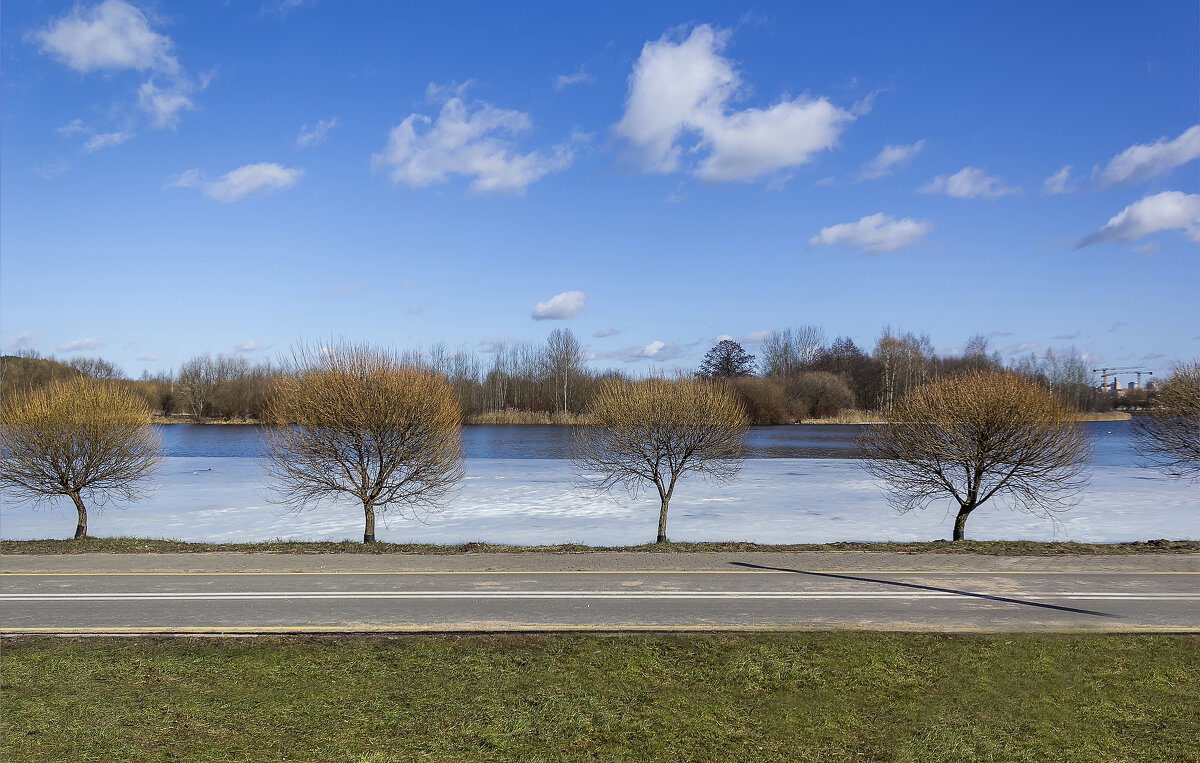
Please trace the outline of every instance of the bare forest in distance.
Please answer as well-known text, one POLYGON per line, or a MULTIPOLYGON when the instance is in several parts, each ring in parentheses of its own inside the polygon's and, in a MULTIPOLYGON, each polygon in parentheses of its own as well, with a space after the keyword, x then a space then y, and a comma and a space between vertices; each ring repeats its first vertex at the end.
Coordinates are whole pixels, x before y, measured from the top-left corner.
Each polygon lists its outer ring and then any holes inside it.
MULTIPOLYGON (((1110 410, 1114 399, 1098 390, 1088 365, 1073 348, 1026 355, 1006 365, 980 334, 968 341, 961 355, 938 355, 927 334, 896 333, 886 328, 869 351, 845 336, 828 341, 820 327, 805 326, 773 332, 760 344, 757 358, 743 352, 740 361, 713 371, 712 355, 732 343, 728 339, 712 349, 701 369, 673 369, 675 373, 727 376, 755 425, 784 424, 815 420, 858 421, 887 410, 912 389, 964 370, 1011 369, 1044 385, 1069 406, 1085 412, 1110 410)), ((452 350, 442 344, 400 353, 404 361, 443 373, 454 389, 466 423, 579 423, 603 380, 638 376, 613 370, 595 371, 586 366, 587 355, 571 329, 554 329, 543 343, 515 341, 486 354, 469 349, 452 350)), ((0 395, 4 398, 73 374, 126 382, 140 394, 160 420, 196 422, 254 422, 261 421, 280 369, 268 361, 252 363, 240 355, 196 355, 171 372, 129 380, 120 368, 103 359, 79 357, 61 361, 29 351, 3 357, 0 366, 0 395)), ((1146 406, 1146 393, 1141 390, 1120 399, 1122 407, 1146 406)))

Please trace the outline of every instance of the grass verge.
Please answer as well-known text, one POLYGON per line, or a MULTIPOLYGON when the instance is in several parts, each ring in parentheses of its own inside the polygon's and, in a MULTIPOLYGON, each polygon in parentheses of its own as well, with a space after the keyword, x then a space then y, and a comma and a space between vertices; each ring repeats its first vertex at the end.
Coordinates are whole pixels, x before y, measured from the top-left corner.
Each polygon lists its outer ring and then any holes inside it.
POLYGON ((445 555, 483 553, 544 553, 571 554, 629 552, 647 553, 786 552, 850 551, 865 552, 1007 555, 1014 556, 1117 555, 1152 553, 1200 553, 1200 540, 1157 540, 1108 544, 1020 541, 939 541, 911 543, 862 543, 852 542, 770 545, 740 542, 682 543, 653 543, 635 546, 602 547, 573 544, 534 546, 499 545, 481 542, 452 545, 380 542, 367 544, 352 541, 330 542, 281 540, 257 543, 193 543, 174 540, 121 537, 76 539, 0 541, 0 555, 63 555, 87 553, 206 553, 219 552, 317 554, 414 554, 445 555))
POLYGON ((371 761, 548 760, 901 761, 1191 761, 1200 730, 1200 636, 972 635, 812 633, 764 635, 508 636, 216 640, 6 639, 4 645, 1 753, 4 760, 207 760, 278 759, 371 761))

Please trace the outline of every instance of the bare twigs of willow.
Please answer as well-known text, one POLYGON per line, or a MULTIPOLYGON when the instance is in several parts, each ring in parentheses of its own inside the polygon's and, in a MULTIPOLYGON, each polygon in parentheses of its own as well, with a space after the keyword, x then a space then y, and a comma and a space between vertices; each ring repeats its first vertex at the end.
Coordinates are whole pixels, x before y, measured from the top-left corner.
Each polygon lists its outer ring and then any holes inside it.
POLYGON ((132 501, 144 494, 144 484, 160 464, 160 437, 151 425, 151 413, 140 395, 118 382, 81 376, 51 381, 48 385, 6 401, 0 416, 0 487, 22 499, 38 503, 49 502, 61 496, 70 497, 77 510, 76 538, 87 537, 87 504, 100 507, 113 499, 132 501))
POLYGON ((654 485, 661 500, 657 542, 666 542, 666 523, 669 502, 678 479, 687 472, 700 473, 721 484, 734 478, 739 474, 748 423, 745 411, 723 383, 706 380, 649 378, 638 382, 611 381, 604 383, 592 401, 589 413, 593 425, 578 428, 573 459, 583 485, 603 493, 621 487, 634 497, 649 483, 654 485))
POLYGON ((1175 477, 1200 479, 1200 360, 1175 367, 1157 395, 1155 407, 1147 414, 1136 417, 1133 426, 1136 447, 1143 456, 1159 469, 1175 477))
POLYGON ((1006 499, 1013 508, 1050 517, 1070 507, 1069 500, 1089 481, 1085 468, 1092 446, 1084 429, 1072 419, 1074 412, 1039 385, 1010 372, 975 371, 916 388, 893 406, 886 423, 867 427, 859 440, 865 469, 890 487, 890 502, 901 512, 925 508, 937 499, 952 498, 959 506, 954 526, 954 540, 963 540, 968 514, 993 497, 1006 499))
POLYGON ((352 497, 362 504, 365 516, 364 542, 375 541, 375 512, 395 511, 412 519, 437 506, 464 474, 461 440, 461 414, 450 383, 438 373, 405 364, 394 355, 363 346, 341 345, 328 349, 297 348, 268 408, 273 425, 265 433, 266 454, 265 469, 281 501, 305 509, 338 497, 352 497))

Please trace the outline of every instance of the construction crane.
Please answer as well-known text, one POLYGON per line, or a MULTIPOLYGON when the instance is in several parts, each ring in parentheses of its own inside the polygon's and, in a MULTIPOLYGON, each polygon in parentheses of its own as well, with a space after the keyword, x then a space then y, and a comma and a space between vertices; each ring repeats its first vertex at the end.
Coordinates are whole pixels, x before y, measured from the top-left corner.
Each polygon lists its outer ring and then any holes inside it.
POLYGON ((1114 368, 1106 368, 1092 369, 1092 373, 1100 373, 1102 376, 1102 389, 1106 391, 1109 389, 1108 380, 1110 376, 1116 381, 1116 377, 1118 373, 1132 373, 1136 374, 1137 378, 1136 388, 1141 389, 1141 379, 1142 375, 1152 376, 1154 373, 1138 367, 1118 367, 1114 368))

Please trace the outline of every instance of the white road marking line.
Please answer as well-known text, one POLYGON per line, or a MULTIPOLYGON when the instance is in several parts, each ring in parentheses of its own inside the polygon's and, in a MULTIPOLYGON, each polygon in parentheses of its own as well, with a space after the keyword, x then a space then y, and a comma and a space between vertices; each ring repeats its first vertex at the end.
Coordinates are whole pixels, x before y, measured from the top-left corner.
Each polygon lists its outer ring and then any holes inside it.
POLYGON ((865 592, 843 591, 508 591, 304 591, 284 592, 272 591, 252 592, 142 592, 1 594, 0 602, 177 601, 270 600, 305 599, 616 599, 629 600, 652 599, 845 599, 976 599, 993 597, 1006 599, 1051 600, 1200 601, 1200 594, 1182 593, 1056 592, 1007 592, 1000 594, 981 592, 865 592))

